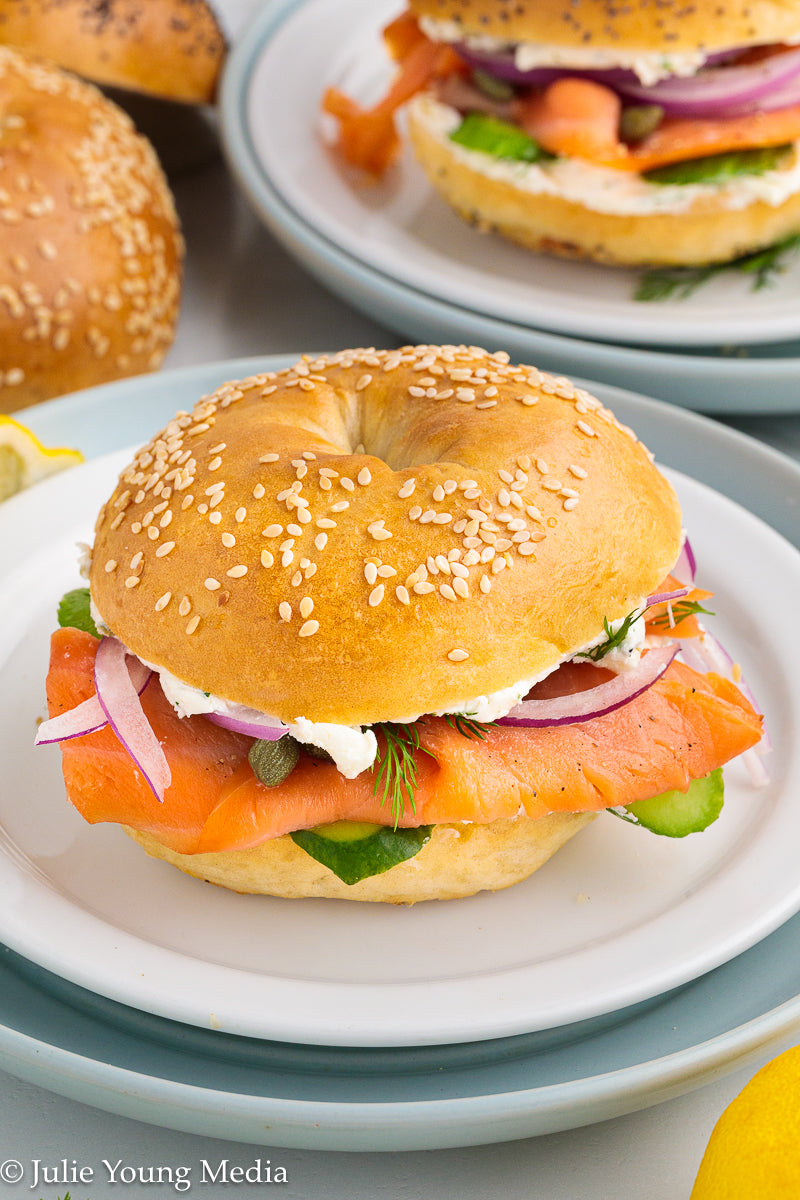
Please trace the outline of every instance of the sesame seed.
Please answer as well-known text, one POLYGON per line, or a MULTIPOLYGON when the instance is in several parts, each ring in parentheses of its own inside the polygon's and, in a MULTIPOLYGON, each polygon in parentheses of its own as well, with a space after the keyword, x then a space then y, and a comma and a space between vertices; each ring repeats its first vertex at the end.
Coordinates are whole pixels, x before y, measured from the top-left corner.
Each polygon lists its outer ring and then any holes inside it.
POLYGON ((562 486, 561 481, 553 478, 542 480, 542 487, 547 490, 552 491, 559 491, 562 486))
POLYGON ((186 634, 191 635, 195 632, 199 625, 200 619, 199 615, 196 615, 191 618, 186 627, 186 634))
POLYGON ((319 550, 323 550, 327 544, 328 538, 327 533, 322 532, 317 534, 314 540, 315 547, 319 550))
POLYGON ((292 618, 292 607, 288 602, 284 601, 279 604, 279 609, 278 609, 280 617, 284 622, 289 622, 292 618))
POLYGON ((454 601, 456 600, 456 593, 450 585, 446 583, 442 583, 439 587, 440 594, 449 600, 454 601))
POLYGON ((316 456, 314 452, 308 451, 303 451, 302 454, 302 458, 308 461, 316 461, 316 456))
POLYGON ((209 518, 209 522, 215 525, 220 524, 222 519, 222 515, 219 511, 215 511, 210 513, 209 518))
POLYGON ((425 580, 421 580, 413 585, 413 591, 417 594, 427 594, 435 590, 434 586, 425 580))
POLYGON ((476 409, 482 410, 489 409, 497 405, 497 400, 489 400, 487 401, 483 401, 476 404, 476 409))
MULTIPOLYGON (((535 544, 531 540, 518 546, 517 549, 518 553, 524 556, 532 555, 535 551, 535 544)), ((504 559, 495 560, 495 561, 504 562, 504 559)))
POLYGON ((577 428, 587 436, 592 437, 598 436, 597 435, 596 431, 587 423, 580 419, 577 423, 577 428))
POLYGON ((180 602, 178 611, 180 616, 187 616, 191 609, 191 603, 185 595, 180 602))
POLYGON ((298 525, 293 523, 286 526, 287 533, 291 534, 293 539, 294 538, 302 535, 303 529, 298 525))
POLYGON ((416 481, 413 477, 404 483, 397 493, 399 498, 405 499, 412 495, 415 489, 416 481))
POLYGON ((349 507, 349 501, 339 501, 331 506, 331 512, 341 512, 345 510, 349 507))
POLYGON ((489 592, 491 588, 491 581, 488 575, 482 575, 480 582, 480 588, 481 592, 485 594, 489 592))
POLYGON ((247 511, 245 507, 241 507, 236 510, 234 516, 237 523, 242 523, 247 515, 247 511))
POLYGON ((341 477, 339 481, 340 485, 346 490, 352 492, 355 490, 355 486, 352 480, 347 477, 341 477))
POLYGON ((364 486, 368 485, 372 479, 371 473, 367 467, 362 468, 357 477, 358 483, 364 486))
POLYGON ((577 497, 567 498, 564 502, 563 507, 566 511, 571 511, 578 506, 579 500, 577 497))
POLYGON ((450 495, 457 489, 458 485, 456 480, 450 479, 443 484, 444 490, 446 495, 450 495))
POLYGON ((503 570, 506 566, 505 558, 498 556, 492 559, 492 573, 497 574, 503 570))
POLYGON ((213 591, 219 589, 221 585, 219 581, 213 578, 209 577, 204 581, 204 585, 208 591, 213 591))
POLYGON ((587 478, 588 472, 583 468, 575 464, 571 464, 568 469, 574 476, 580 479, 584 479, 587 478))
POLYGON ((228 548, 232 548, 236 543, 236 539, 234 535, 228 532, 222 532, 221 539, 222 543, 228 548))
POLYGON ((317 570, 317 563, 309 563, 309 565, 304 568, 304 575, 306 580, 310 579, 316 574, 317 570))
POLYGON ((418 519, 421 517, 423 509, 418 505, 413 507, 409 510, 408 514, 409 518, 413 521, 418 519))
POLYGON ((396 589, 395 593, 398 600, 405 605, 410 605, 410 597, 407 588, 401 584, 396 589))
POLYGON ((331 479, 326 476, 321 476, 318 481, 321 489, 326 491, 331 490, 332 486, 331 479))
POLYGON ((409 386, 408 390, 408 394, 415 398, 421 398, 425 397, 425 390, 423 387, 415 386, 409 386))
POLYGON ((330 468, 324 467, 319 468, 319 475, 322 477, 334 478, 338 478, 338 472, 330 468))
POLYGON ((450 661, 457 662, 466 661, 469 657, 468 652, 462 649, 456 648, 449 652, 447 657, 450 661))
POLYGON ((329 518, 319 518, 316 522, 317 527, 323 529, 337 528, 337 522, 329 518))
POLYGON ((457 576, 453 578, 452 586, 455 594, 463 598, 469 598, 469 590, 467 582, 461 577, 457 576))
POLYGON ((375 607, 381 603, 384 597, 384 584, 381 583, 374 587, 369 596, 368 602, 371 607, 375 607))
POLYGON ((366 581, 371 587, 376 583, 378 575, 376 563, 368 562, 364 568, 364 574, 366 581))
POLYGON ((209 462, 208 467, 208 471, 217 471, 222 464, 222 459, 219 455, 209 462))
POLYGON ((281 560, 281 565, 284 567, 288 567, 293 561, 294 555, 292 550, 285 550, 282 555, 281 560))
POLYGON ((126 579, 125 583, 125 587, 129 589, 134 587, 138 585, 140 581, 139 576, 131 576, 126 579))
POLYGON ((532 406, 538 403, 538 397, 528 394, 517 397, 523 405, 528 406, 532 406))
POLYGON ((262 531, 262 535, 270 538, 280 536, 283 531, 283 526, 279 524, 271 524, 262 531))
POLYGON ((315 620, 307 620, 301 627, 298 632, 300 637, 306 637, 313 636, 319 630, 319 622, 315 620))
POLYGON ((265 494, 265 489, 263 485, 259 483, 254 487, 252 495, 256 499, 261 499, 265 494))
POLYGON ((260 557, 261 564, 266 568, 272 567, 274 563, 274 556, 267 550, 262 550, 260 557))
POLYGON ((443 488, 441 485, 437 485, 434 489, 432 494, 435 501, 439 502, 443 501, 445 497, 445 493, 443 488))
POLYGON ((155 552, 156 557, 160 558, 169 554, 174 548, 176 543, 174 541, 170 541, 161 544, 155 552))
POLYGON ((168 590, 155 602, 155 611, 162 611, 169 603, 171 599, 172 593, 168 590))
POLYGON ((264 464, 277 462, 279 459, 279 455, 276 453, 267 453, 259 458, 259 462, 264 464))
POLYGON ((139 550, 132 558, 130 562, 130 567, 133 571, 140 565, 143 559, 143 553, 139 550))
POLYGON ((379 577, 390 578, 397 574, 396 570, 388 564, 384 564, 378 567, 377 573, 379 577))
POLYGON ((312 598, 308 596, 304 596, 300 603, 299 609, 301 617, 305 618, 309 617, 314 608, 314 603, 312 598))
POLYGON ((368 374, 363 374, 357 381, 355 385, 355 391, 363 391, 372 381, 372 375, 368 374))
POLYGON ((113 559, 109 559, 106 563, 104 568, 106 573, 110 573, 114 571, 118 565, 117 561, 113 559))
POLYGON ((242 564, 231 568, 226 571, 226 576, 233 578, 240 578, 247 574, 248 569, 246 565, 242 564))

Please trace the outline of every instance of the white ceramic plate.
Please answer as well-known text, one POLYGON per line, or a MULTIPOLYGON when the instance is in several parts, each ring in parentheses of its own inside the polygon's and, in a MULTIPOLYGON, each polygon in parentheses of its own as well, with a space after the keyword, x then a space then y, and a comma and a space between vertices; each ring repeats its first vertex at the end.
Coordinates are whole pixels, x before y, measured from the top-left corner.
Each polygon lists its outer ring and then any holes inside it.
POLYGON ((242 897, 211 888, 148 859, 113 826, 88 827, 64 801, 57 748, 32 748, 36 717, 42 713, 48 637, 60 593, 77 583, 74 542, 87 539, 95 513, 128 456, 125 452, 73 469, 6 503, 0 510, 2 561, 15 564, 0 584, 1 755, 4 784, 0 798, 0 938, 29 959, 104 996, 191 1024, 272 1039, 343 1046, 422 1045, 496 1038, 592 1019, 665 992, 726 961, 761 939, 800 907, 800 886, 794 849, 799 831, 800 752, 791 735, 800 720, 794 599, 800 592, 800 555, 769 528, 725 498, 683 477, 677 477, 688 526, 719 614, 716 629, 736 650, 766 707, 775 744, 771 785, 755 792, 739 763, 731 766, 724 818, 703 835, 680 843, 654 837, 603 816, 531 879, 507 892, 446 904, 421 904, 412 909, 242 897))
POLYGON ((362 263, 433 298, 519 325, 616 342, 688 345, 772 342, 800 335, 800 307, 797 303, 800 264, 789 269, 772 287, 753 294, 747 276, 729 272, 708 283, 694 296, 681 302, 639 303, 632 300, 638 273, 535 256, 495 236, 481 236, 459 219, 430 187, 407 147, 399 166, 379 185, 366 184, 340 165, 324 146, 325 129, 318 106, 325 87, 333 84, 364 103, 377 99, 392 72, 380 40, 380 29, 402 6, 398 0, 278 0, 262 12, 237 49, 237 62, 252 55, 253 65, 246 98, 246 120, 253 151, 264 173, 285 203, 316 231, 362 263))

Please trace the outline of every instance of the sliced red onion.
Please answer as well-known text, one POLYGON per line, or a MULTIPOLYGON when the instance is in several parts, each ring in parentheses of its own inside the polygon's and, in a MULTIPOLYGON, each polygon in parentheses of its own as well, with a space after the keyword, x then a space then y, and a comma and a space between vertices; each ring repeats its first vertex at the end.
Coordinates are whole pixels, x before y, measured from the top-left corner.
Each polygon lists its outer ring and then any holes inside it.
MULTIPOLYGON (((638 81, 621 80, 613 86, 624 96, 642 103, 659 105, 669 116, 714 117, 759 109, 783 107, 796 102, 791 98, 770 104, 769 97, 781 91, 800 74, 800 48, 795 48, 751 64, 713 67, 706 68, 689 77, 672 76, 646 88, 638 81)), ((785 93, 793 97, 794 89, 785 93)))
POLYGON ((171 781, 171 771, 161 746, 143 711, 137 691, 131 681, 126 665, 126 649, 117 638, 106 637, 101 640, 95 659, 94 679, 97 696, 100 706, 116 736, 142 774, 159 802, 163 802, 165 791, 171 781))
MULTIPOLYGON (((39 727, 35 741, 36 745, 51 744, 83 736, 103 728, 108 722, 96 694, 71 710, 43 722, 39 727)), ((153 675, 153 671, 137 659, 131 656, 126 664, 131 682, 139 696, 143 693, 153 675)))
POLYGON ((654 594, 648 597, 646 603, 647 607, 651 607, 663 603, 669 603, 688 595, 689 589, 687 586, 671 591, 654 594))
POLYGON ((696 572, 696 559, 689 540, 687 536, 684 541, 680 554, 672 573, 677 578, 685 581, 691 587, 694 583, 696 572))
POLYGON ((770 775, 761 758, 762 750, 761 751, 762 742, 756 746, 752 747, 743 753, 741 757, 751 781, 755 787, 764 787, 770 780, 770 775))
POLYGON ((240 719, 220 713, 213 712, 202 714, 211 722, 221 727, 261 740, 277 741, 288 732, 288 726, 267 717, 261 719, 255 717, 245 720, 240 719))
POLYGON ((669 645, 648 651, 641 659, 637 667, 621 673, 594 688, 570 695, 543 700, 525 700, 509 712, 505 717, 498 719, 498 724, 534 727, 546 727, 578 723, 602 716, 623 706, 651 687, 664 672, 677 654, 677 645, 669 645))

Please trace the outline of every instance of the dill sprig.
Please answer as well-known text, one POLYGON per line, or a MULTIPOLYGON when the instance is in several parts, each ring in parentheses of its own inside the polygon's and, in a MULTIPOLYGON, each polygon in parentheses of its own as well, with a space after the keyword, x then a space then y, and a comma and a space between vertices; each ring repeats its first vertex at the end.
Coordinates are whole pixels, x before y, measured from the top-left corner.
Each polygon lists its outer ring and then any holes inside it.
POLYGON ((457 713, 445 714, 445 719, 450 726, 463 736, 473 740, 485 740, 487 730, 494 726, 494 722, 481 722, 465 714, 457 713))
MULTIPOLYGON (((390 802, 394 828, 397 829, 407 802, 412 813, 416 813, 415 798, 418 781, 418 766, 415 756, 417 751, 433 756, 421 743, 417 724, 400 724, 388 722, 380 722, 371 727, 383 735, 383 743, 379 742, 378 752, 372 768, 374 776, 373 794, 381 797, 381 805, 390 802)), ((483 723, 463 714, 447 714, 444 719, 461 735, 471 739, 484 740, 491 723, 483 723)))
POLYGON ((575 655, 576 658, 586 658, 597 663, 611 651, 618 648, 624 641, 630 631, 632 625, 642 614, 642 610, 636 609, 626 616, 616 631, 612 630, 608 620, 605 616, 603 622, 606 640, 588 651, 575 655))
POLYGON ((400 724, 381 722, 372 727, 383 734, 383 745, 379 744, 379 748, 373 767, 374 778, 373 795, 381 795, 381 806, 390 800, 394 827, 397 827, 407 801, 415 814, 415 794, 418 781, 418 768, 415 756, 417 750, 430 754, 420 743, 419 732, 416 724, 400 724))
POLYGON ((654 626, 668 628, 678 624, 684 619, 694 614, 715 615, 712 611, 705 608, 698 600, 683 599, 673 603, 671 607, 671 619, 669 610, 654 617, 651 622, 654 626))
POLYGON ((725 263, 710 264, 698 267, 673 267, 655 268, 642 273, 633 298, 641 302, 661 301, 670 299, 681 300, 691 296, 709 279, 727 270, 733 270, 753 276, 751 291, 758 291, 772 284, 777 276, 785 271, 791 259, 800 249, 800 233, 782 240, 767 248, 741 256, 725 263))

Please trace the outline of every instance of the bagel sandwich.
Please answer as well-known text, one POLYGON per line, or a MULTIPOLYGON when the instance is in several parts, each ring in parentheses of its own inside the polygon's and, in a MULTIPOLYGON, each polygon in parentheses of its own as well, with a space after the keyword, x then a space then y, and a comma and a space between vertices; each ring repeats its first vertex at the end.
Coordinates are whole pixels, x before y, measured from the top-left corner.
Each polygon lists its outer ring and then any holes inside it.
POLYGON ((50 718, 39 728, 38 743, 60 742, 67 796, 88 822, 117 822, 149 852, 189 873, 236 891, 410 903, 502 888, 522 880, 603 809, 676 836, 703 827, 720 811, 722 764, 759 743, 762 719, 734 683, 703 668, 702 592, 695 588, 676 495, 641 442, 585 389, 475 347, 413 346, 395 350, 350 350, 224 385, 175 418, 135 455, 101 510, 85 568, 89 586, 63 598, 46 687, 50 718))
POLYGON ((407 130, 416 155, 432 184, 458 213, 483 231, 492 230, 537 251, 628 266, 682 266, 721 263, 786 241, 800 234, 800 8, 777 1, 701 0, 689 7, 638 0, 615 8, 599 0, 543 0, 512 5, 494 0, 410 0, 410 8, 384 31, 399 72, 385 98, 367 110, 333 88, 326 93, 323 107, 339 119, 339 150, 348 161, 380 176, 400 153, 393 112, 407 103, 407 130))

